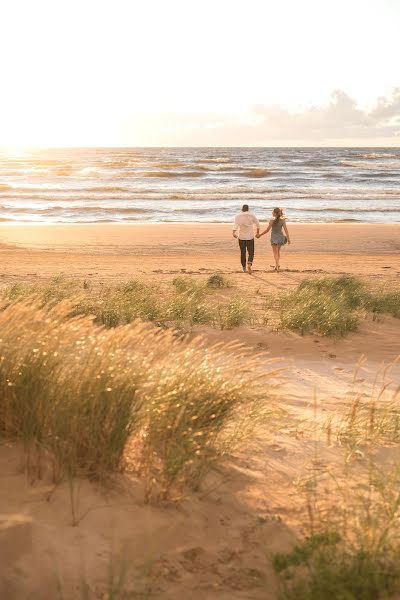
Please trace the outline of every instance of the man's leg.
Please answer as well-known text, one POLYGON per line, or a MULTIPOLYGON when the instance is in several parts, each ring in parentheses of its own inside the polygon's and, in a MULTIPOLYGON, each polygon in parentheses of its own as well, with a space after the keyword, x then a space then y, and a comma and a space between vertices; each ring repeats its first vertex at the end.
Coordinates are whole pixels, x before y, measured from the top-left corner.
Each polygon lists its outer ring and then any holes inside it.
POLYGON ((251 266, 253 262, 254 258, 254 237, 252 240, 248 240, 247 242, 248 258, 248 264, 251 266))
POLYGON ((254 257, 254 239, 247 241, 248 261, 248 271, 251 275, 252 271, 252 265, 254 257))
POLYGON ((241 263, 244 271, 246 268, 246 240, 242 240, 240 239, 238 240, 241 254, 241 263))

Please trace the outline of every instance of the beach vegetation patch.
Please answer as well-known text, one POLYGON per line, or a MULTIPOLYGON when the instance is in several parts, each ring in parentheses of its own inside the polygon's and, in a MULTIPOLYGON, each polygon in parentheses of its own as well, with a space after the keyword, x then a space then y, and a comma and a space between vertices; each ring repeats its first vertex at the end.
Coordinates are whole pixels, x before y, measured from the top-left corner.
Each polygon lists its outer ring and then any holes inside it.
POLYGON ((268 313, 278 313, 278 329, 289 329, 298 331, 302 334, 309 333, 340 337, 357 330, 362 317, 371 311, 374 315, 385 313, 400 317, 400 290, 369 290, 365 284, 360 280, 351 276, 342 276, 338 278, 323 278, 311 280, 303 280, 295 290, 271 297, 267 302, 266 306, 268 313))
POLYGON ((67 298, 72 301, 71 316, 84 315, 94 316, 97 323, 110 327, 128 324, 138 319, 154 322, 161 326, 182 329, 207 324, 214 327, 231 328, 246 322, 249 312, 246 301, 233 299, 218 299, 208 293, 213 287, 222 287, 228 285, 225 279, 217 274, 217 280, 211 279, 211 289, 207 280, 184 275, 176 277, 171 288, 162 287, 157 283, 134 279, 115 285, 89 285, 60 276, 43 283, 16 283, 5 290, 3 305, 12 302, 34 298, 41 307, 54 306, 67 298))
POLYGON ((369 311, 373 313, 374 316, 381 314, 389 314, 396 318, 400 318, 400 289, 393 289, 389 290, 386 288, 377 290, 367 298, 366 305, 369 311))
POLYGON ((281 583, 281 600, 329 600, 333 598, 347 600, 373 600, 398 596, 400 589, 400 557, 399 546, 400 532, 398 519, 400 506, 398 483, 399 472, 396 466, 383 470, 371 464, 365 481, 361 484, 348 471, 343 482, 333 478, 330 482, 313 474, 311 478, 303 487, 306 491, 306 512, 309 518, 305 535, 290 552, 275 554, 273 558, 273 567, 281 583), (331 502, 334 496, 337 502, 331 502))
POLYGON ((192 276, 186 275, 181 275, 173 279, 173 285, 178 293, 190 293, 195 294, 199 296, 204 296, 206 290, 206 286, 204 280, 198 280, 192 276))
POLYGON ((239 297, 231 299, 228 303, 219 305, 218 310, 218 323, 221 329, 231 329, 238 327, 251 321, 252 317, 252 313, 247 302, 239 297))
POLYGON ((215 273, 208 277, 206 284, 208 288, 214 289, 218 289, 231 287, 231 285, 227 278, 223 275, 219 273, 215 273))
POLYGON ((82 287, 79 281, 67 278, 63 275, 57 275, 45 283, 32 283, 17 282, 6 288, 4 294, 7 299, 12 301, 35 297, 42 307, 47 304, 54 305, 74 295, 76 296, 82 293, 82 287))
POLYGON ((336 294, 329 291, 316 291, 314 287, 303 286, 295 290, 270 299, 267 303, 267 308, 277 310, 279 314, 278 329, 287 329, 299 331, 303 336, 306 332, 341 337, 358 328, 359 318, 349 307, 345 297, 341 292, 336 294))
POLYGON ((385 547, 378 551, 374 551, 359 547, 351 550, 347 548, 337 531, 333 531, 311 536, 302 543, 296 546, 292 552, 285 555, 275 555, 273 563, 275 572, 279 575, 284 590, 281 595, 282 600, 332 600, 332 598, 347 600, 374 600, 378 598, 386 598, 396 595, 400 590, 400 557, 398 551, 394 548, 385 547))
POLYGON ((115 328, 107 328, 93 324, 93 317, 81 315, 71 316, 74 306, 73 302, 65 301, 50 307, 25 301, 12 303, 0 312, 0 436, 21 441, 25 449, 27 469, 39 477, 43 463, 50 464, 55 482, 66 477, 84 476, 102 480, 111 474, 123 470, 128 464, 146 481, 146 498, 168 497, 173 489, 188 484, 198 487, 211 466, 230 450, 239 437, 272 411, 270 395, 257 379, 273 377, 253 359, 251 372, 248 368, 249 357, 241 345, 236 343, 207 347, 203 339, 198 337, 189 342, 175 336, 173 332, 141 322, 115 328))

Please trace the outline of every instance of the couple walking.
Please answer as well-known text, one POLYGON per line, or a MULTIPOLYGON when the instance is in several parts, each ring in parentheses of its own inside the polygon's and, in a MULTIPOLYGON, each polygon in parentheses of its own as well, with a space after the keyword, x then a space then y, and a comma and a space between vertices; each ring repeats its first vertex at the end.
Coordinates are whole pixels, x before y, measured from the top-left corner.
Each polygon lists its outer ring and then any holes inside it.
POLYGON ((275 261, 275 271, 280 272, 280 253, 281 247, 287 243, 290 244, 290 239, 288 230, 283 213, 282 209, 275 207, 272 213, 272 218, 269 222, 267 229, 260 234, 260 223, 254 214, 249 211, 249 207, 246 203, 242 208, 241 212, 235 217, 233 228, 233 237, 238 238, 241 255, 241 262, 244 272, 252 273, 252 267, 254 256, 254 225, 257 229, 255 237, 259 238, 271 231, 271 244, 275 261))

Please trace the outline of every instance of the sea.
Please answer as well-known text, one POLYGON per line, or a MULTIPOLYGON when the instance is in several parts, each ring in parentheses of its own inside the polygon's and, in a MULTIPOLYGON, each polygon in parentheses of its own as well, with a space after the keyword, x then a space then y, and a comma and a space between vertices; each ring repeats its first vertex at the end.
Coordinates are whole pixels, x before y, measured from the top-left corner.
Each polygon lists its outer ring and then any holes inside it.
POLYGON ((400 148, 95 148, 79 149, 0 150, 0 222, 68 223, 136 223, 140 222, 197 223, 229 222, 245 202, 260 219, 268 219, 275 205, 283 208, 289 222, 318 223, 346 222, 375 223, 400 222, 400 148))

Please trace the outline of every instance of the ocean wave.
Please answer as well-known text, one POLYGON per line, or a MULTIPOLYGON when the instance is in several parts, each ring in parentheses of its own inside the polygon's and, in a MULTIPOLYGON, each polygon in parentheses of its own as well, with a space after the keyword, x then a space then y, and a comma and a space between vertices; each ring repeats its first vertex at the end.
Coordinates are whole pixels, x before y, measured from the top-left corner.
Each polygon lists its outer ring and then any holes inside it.
POLYGON ((262 168, 251 168, 241 172, 240 175, 243 176, 251 178, 261 178, 268 177, 271 173, 272 172, 268 169, 262 168))
POLYGON ((64 167, 57 169, 54 172, 55 175, 59 177, 63 177, 70 176, 74 173, 75 169, 75 167, 69 166, 64 166, 64 167))
POLYGON ((67 189, 41 189, 19 188, 0 189, 0 202, 50 202, 55 201, 74 204, 81 203, 91 203, 110 201, 141 201, 151 203, 160 203, 165 200, 201 202, 212 201, 216 203, 216 209, 221 201, 230 201, 241 202, 247 200, 251 202, 260 201, 278 201, 289 200, 298 201, 355 202, 369 202, 373 201, 391 203, 400 201, 400 189, 375 190, 364 186, 361 190, 349 189, 343 189, 283 188, 265 188, 244 190, 230 189, 185 189, 179 190, 127 188, 106 186, 97 188, 67 189))
MULTIPOLYGON (((371 171, 368 173, 361 173, 357 174, 358 178, 374 180, 377 179, 393 179, 394 181, 398 181, 400 173, 399 171, 371 171)), ((400 170, 400 166, 399 164, 399 168, 400 170)))
POLYGON ((231 162, 232 159, 229 157, 219 156, 217 157, 207 157, 201 158, 201 162, 214 163, 227 163, 231 162))
POLYGON ((285 210, 289 210, 294 212, 309 213, 341 212, 344 213, 390 213, 400 213, 400 205, 397 207, 391 208, 383 207, 385 208, 377 207, 358 207, 353 209, 349 209, 344 206, 336 206, 319 208, 313 207, 299 207, 291 206, 290 208, 286 207, 285 210))
MULTIPOLYGON (((375 162, 371 162, 363 160, 354 160, 344 159, 339 162, 342 166, 361 169, 372 170, 370 171, 382 169, 384 170, 389 169, 400 169, 400 156, 399 159, 394 161, 375 162)), ((397 175, 400 173, 397 171, 397 175)))
POLYGON ((385 153, 372 152, 372 153, 361 154, 359 155, 361 158, 370 159, 391 158, 399 158, 399 154, 385 153))
POLYGON ((135 173, 136 177, 149 178, 179 178, 196 177, 200 177, 204 176, 204 172, 200 171, 186 171, 182 172, 172 171, 151 171, 147 172, 141 172, 135 173))
POLYGON ((359 219, 351 218, 344 218, 340 219, 335 219, 334 222, 337 223, 345 223, 356 222, 360 222, 360 220, 359 219))

